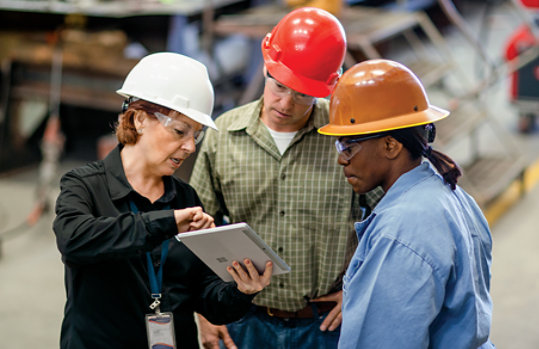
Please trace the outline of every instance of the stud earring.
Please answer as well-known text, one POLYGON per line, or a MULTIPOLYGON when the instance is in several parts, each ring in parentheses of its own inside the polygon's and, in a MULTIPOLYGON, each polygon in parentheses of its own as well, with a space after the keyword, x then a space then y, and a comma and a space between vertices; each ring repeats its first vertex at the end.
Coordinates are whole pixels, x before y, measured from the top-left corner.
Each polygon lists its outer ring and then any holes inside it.
POLYGON ((143 128, 139 129, 138 128, 137 132, 140 136, 141 135, 143 134, 143 128))

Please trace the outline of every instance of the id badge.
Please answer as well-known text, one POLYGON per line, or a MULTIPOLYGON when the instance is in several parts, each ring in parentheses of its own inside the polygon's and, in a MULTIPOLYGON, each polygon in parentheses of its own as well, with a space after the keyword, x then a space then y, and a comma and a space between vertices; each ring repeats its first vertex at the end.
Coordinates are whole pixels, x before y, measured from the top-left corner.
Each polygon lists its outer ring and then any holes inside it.
POLYGON ((169 312, 164 313, 152 314, 146 314, 146 325, 149 349, 176 349, 174 330, 173 315, 169 312))

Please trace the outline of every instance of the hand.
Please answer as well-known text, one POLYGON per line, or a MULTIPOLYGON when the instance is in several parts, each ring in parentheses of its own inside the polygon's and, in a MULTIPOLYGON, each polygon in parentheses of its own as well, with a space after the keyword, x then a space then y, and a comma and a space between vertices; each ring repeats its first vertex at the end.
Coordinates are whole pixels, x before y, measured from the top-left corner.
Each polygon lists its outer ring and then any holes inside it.
POLYGON ((214 221, 213 217, 208 214, 204 212, 200 209, 201 210, 197 210, 194 216, 192 221, 189 226, 189 231, 193 231, 213 227, 215 227, 214 221))
POLYGON ((232 266, 228 266, 227 270, 237 284, 237 287, 239 291, 245 294, 253 294, 258 292, 270 284, 271 274, 272 276, 273 265, 271 261, 267 262, 264 272, 261 275, 255 267, 250 259, 244 259, 245 269, 241 264, 236 261, 233 261, 232 266))
POLYGON ((207 349, 219 349, 219 339, 223 340, 225 347, 229 349, 237 349, 236 345, 230 336, 226 326, 225 325, 217 326, 212 324, 205 318, 201 315, 197 313, 198 319, 198 324, 200 337, 203 347, 207 349))
POLYGON ((333 331, 339 327, 342 321, 342 314, 341 310, 342 304, 342 290, 335 293, 330 294, 311 300, 311 302, 324 302, 328 301, 337 303, 335 307, 330 311, 322 323, 320 327, 320 331, 325 331, 329 329, 329 331, 333 331))
POLYGON ((214 222, 212 217, 204 212, 200 206, 182 209, 174 210, 174 216, 178 230, 178 233, 189 231, 202 229, 207 228, 214 226, 214 222))

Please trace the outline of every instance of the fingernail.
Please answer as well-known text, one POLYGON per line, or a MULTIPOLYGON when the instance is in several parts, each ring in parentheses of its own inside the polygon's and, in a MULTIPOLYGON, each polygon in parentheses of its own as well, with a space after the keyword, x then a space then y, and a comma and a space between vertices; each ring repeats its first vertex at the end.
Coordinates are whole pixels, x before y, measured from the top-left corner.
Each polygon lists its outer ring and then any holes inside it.
POLYGON ((245 260, 245 264, 250 264, 250 261, 249 260, 245 260))

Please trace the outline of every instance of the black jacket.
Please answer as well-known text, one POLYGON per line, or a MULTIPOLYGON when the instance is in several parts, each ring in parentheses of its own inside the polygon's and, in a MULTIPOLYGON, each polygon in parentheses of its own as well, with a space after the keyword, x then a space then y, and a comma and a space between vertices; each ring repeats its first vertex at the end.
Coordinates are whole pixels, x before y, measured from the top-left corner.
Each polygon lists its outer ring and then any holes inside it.
POLYGON ((202 205, 196 193, 189 185, 174 177, 165 177, 165 195, 153 204, 133 190, 127 181, 122 166, 120 154, 121 147, 116 147, 104 161, 97 161, 73 170, 64 175, 61 180, 61 191, 56 204, 56 217, 53 227, 65 267, 65 279, 67 298, 61 336, 61 349, 148 348, 144 319, 146 314, 153 312, 148 308, 152 301, 150 294, 145 252, 151 250, 155 267, 159 264, 161 242, 169 238, 169 253, 163 269, 163 293, 161 312, 170 311, 174 314, 177 348, 199 348, 193 312, 197 311, 214 323, 225 323, 237 320, 248 310, 254 295, 248 296, 238 291, 234 283, 224 283, 204 264, 181 243, 172 237, 177 231, 172 209, 202 205), (129 204, 130 200, 137 206, 139 213, 131 212, 129 204))

